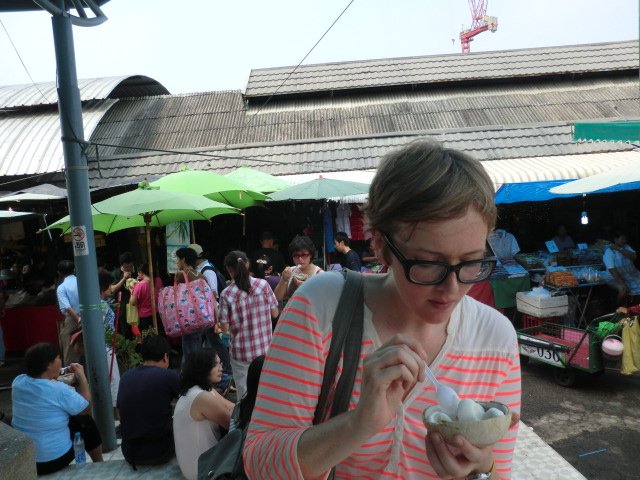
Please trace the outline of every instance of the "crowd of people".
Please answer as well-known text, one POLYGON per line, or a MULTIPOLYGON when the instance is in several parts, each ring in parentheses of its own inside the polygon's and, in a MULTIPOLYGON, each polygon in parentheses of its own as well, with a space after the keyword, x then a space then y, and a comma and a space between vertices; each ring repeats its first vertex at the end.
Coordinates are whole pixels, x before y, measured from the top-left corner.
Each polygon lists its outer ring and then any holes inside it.
MULTIPOLYGON (((112 391, 119 416, 122 454, 132 466, 162 464, 175 457, 185 478, 196 479, 198 456, 217 444, 229 429, 245 428, 244 465, 249 478, 324 478, 333 470, 339 478, 496 478, 509 478, 518 425, 521 393, 519 355, 514 327, 506 316, 466 295, 474 284, 488 279, 496 262, 486 245, 513 254, 518 245, 502 229, 493 233, 497 218, 493 184, 479 162, 462 153, 427 141, 417 141, 384 157, 373 180, 366 209, 371 237, 361 255, 353 250, 348 235, 338 231, 333 245, 342 258, 342 266, 358 272, 365 266, 382 275, 361 275, 362 293, 352 300, 362 312, 363 329, 356 365, 339 364, 338 374, 353 367, 356 387, 347 395, 348 411, 334 415, 329 411, 316 412, 333 335, 333 322, 346 278, 338 272, 325 273, 314 261, 316 249, 312 239, 298 234, 288 245, 291 266, 287 266, 269 231, 260 235, 260 248, 249 256, 238 250, 229 251, 219 271, 199 244, 176 250, 176 282, 205 281, 213 295, 215 325, 182 335, 179 365, 172 365, 172 347, 161 331, 153 331, 152 279, 147 264, 139 264, 135 281, 132 254, 122 254, 115 275, 99 273, 105 332, 117 330, 129 339, 138 339, 142 363, 125 371, 112 391), (514 415, 510 430, 498 444, 478 448, 460 435, 449 441, 424 427, 422 412, 437 402, 435 387, 424 376, 425 365, 463 398, 504 403, 514 415), (127 321, 127 304, 137 308, 136 322, 127 321)), ((63 279, 56 293, 64 319, 60 332, 60 346, 37 344, 26 352, 27 373, 16 378, 13 384, 13 426, 34 439, 38 474, 64 469, 73 459, 72 437, 80 431, 93 461, 102 461, 100 435, 90 414, 92 400, 77 343, 82 321, 73 262, 62 261, 57 270, 63 279), (73 387, 59 380, 63 364, 75 375, 73 387)), ((621 235, 606 255, 605 264, 618 272, 629 293, 639 292, 635 275, 626 265, 636 257, 621 235)), ((561 230, 558 239, 568 243, 561 230)))
MULTIPOLYGON (((216 321, 215 326, 181 335, 182 354, 179 368, 169 368, 173 348, 163 334, 162 324, 153 332, 151 280, 148 264, 143 263, 134 268, 133 256, 128 251, 119 256, 119 268, 112 272, 104 268, 99 270, 100 304, 105 334, 119 334, 137 343, 143 364, 128 369, 120 378, 117 362, 109 362, 115 413, 120 422, 122 456, 133 466, 161 464, 176 456, 185 478, 196 478, 197 458, 203 452, 214 445, 231 426, 246 428, 251 413, 246 406, 254 404, 260 367, 269 347, 283 298, 277 299, 275 291, 282 282, 289 296, 308 278, 305 272, 316 274, 323 271, 311 263, 316 250, 308 237, 296 236, 290 244, 293 267, 285 267, 284 260, 272 247, 273 237, 268 231, 261 236, 261 248, 253 253, 254 263, 242 251, 231 251, 224 259, 224 274, 210 262, 200 245, 192 244, 176 251, 176 283, 204 280, 211 289, 216 321), (235 405, 227 397, 239 399, 234 421, 232 415, 235 405), (131 312, 129 307, 136 307, 135 323, 129 316, 131 312), (275 265, 281 265, 280 275, 275 265)), ((56 290, 58 306, 64 318, 59 326, 60 346, 44 343, 32 347, 26 352, 27 373, 15 379, 13 393, 14 417, 13 426, 31 436, 36 446, 36 466, 39 474, 49 473, 65 467, 74 459, 71 439, 79 430, 93 461, 102 461, 100 435, 90 413, 91 397, 84 372, 84 356, 81 310, 73 261, 63 260, 56 266, 61 280, 56 290), (36 402, 31 394, 39 395, 36 402)), ((164 286, 157 276, 153 281, 156 295, 164 286)), ((111 358, 111 344, 106 344, 105 353, 111 358)))

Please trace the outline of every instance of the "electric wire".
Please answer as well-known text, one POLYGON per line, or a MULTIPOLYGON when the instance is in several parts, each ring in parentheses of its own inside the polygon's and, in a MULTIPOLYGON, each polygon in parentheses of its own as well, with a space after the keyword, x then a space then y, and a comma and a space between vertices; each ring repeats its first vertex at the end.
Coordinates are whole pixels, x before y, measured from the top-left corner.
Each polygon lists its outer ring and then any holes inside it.
MULTIPOLYGON (((306 59, 314 50, 350 7, 356 0, 350 0, 350 1, 317 41, 282 82, 270 95, 252 116, 247 126, 236 130, 236 133, 233 143, 237 143, 237 138, 242 130, 247 129, 251 127, 255 118, 257 118, 262 110, 293 75, 306 59)), ((224 146, 226 148, 228 144, 224 146)))
MULTIPOLYGON (((84 155, 88 160, 87 149, 91 146, 95 146, 99 177, 104 179, 99 162, 98 147, 118 148, 155 153, 190 155, 219 160, 251 161, 260 163, 286 165, 291 162, 262 159, 253 157, 212 154, 199 152, 189 152, 177 150, 138 147, 122 145, 116 145, 89 141, 78 138, 69 119, 64 114, 64 119, 75 138, 63 137, 62 141, 71 141, 79 144, 84 155)), ((254 119, 279 91, 337 23, 355 1, 350 1, 294 68, 251 117, 248 125, 237 129, 233 143, 235 144, 241 132, 251 127, 254 119)), ((4 24, 0 18, 0 23, 25 71, 32 84, 47 103, 49 100, 36 83, 30 73, 21 55, 4 24)), ((38 177, 46 174, 39 173, 35 175, 7 182, 0 183, 1 186, 38 177)), ((46 172, 49 174, 62 172, 59 170, 55 172, 46 172)), ((223 148, 228 148, 228 142, 223 148)), ((322 162, 308 162, 312 164, 322 162)))

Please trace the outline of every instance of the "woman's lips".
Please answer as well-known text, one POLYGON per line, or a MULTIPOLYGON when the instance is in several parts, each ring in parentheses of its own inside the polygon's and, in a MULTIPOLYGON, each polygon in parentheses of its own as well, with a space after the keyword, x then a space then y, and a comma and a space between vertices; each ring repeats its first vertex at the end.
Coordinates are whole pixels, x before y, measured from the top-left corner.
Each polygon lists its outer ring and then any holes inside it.
POLYGON ((434 308, 440 310, 445 310, 449 308, 454 305, 455 302, 451 301, 441 300, 428 300, 429 304, 434 308))

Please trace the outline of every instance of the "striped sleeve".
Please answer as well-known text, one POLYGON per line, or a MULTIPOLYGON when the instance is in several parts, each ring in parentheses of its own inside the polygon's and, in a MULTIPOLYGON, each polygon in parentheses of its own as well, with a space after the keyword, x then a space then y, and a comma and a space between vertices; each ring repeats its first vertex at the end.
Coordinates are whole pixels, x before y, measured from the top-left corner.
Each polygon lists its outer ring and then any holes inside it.
MULTIPOLYGON (((495 398, 498 402, 502 403, 508 406, 512 412, 519 414, 521 409, 521 377, 519 357, 517 341, 516 341, 513 352, 509 357, 509 362, 507 366, 507 374, 497 390, 495 398)), ((512 461, 517 437, 519 421, 495 446, 493 451, 496 470, 497 478, 505 480, 510 479, 512 475, 512 461)))
POLYGON ((309 300, 298 293, 290 299, 280 318, 262 370, 256 402, 244 447, 244 467, 249 478, 281 480, 303 478, 297 459, 297 444, 302 433, 311 426, 322 382, 325 350, 330 340, 330 333, 323 334, 319 321, 309 300))

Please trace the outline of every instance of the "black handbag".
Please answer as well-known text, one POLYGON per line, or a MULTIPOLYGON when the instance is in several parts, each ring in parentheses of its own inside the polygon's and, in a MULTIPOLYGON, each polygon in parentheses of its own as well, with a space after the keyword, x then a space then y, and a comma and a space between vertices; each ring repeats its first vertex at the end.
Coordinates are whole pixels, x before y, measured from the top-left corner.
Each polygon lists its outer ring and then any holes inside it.
POLYGON ((246 428, 242 429, 236 429, 229 432, 214 446, 208 450, 202 453, 198 459, 198 480, 247 480, 248 478, 245 474, 243 464, 242 452, 244 441, 246 434, 246 428))
MULTIPOLYGON (((362 275, 349 270, 344 270, 345 282, 332 323, 332 340, 325 366, 322 386, 314 416, 313 425, 317 424, 343 412, 347 411, 355 379, 360 354, 363 329, 364 304, 362 275), (325 415, 330 390, 334 382, 340 357, 344 351, 343 370, 337 384, 330 415, 325 415)), ((244 480, 248 479, 244 471, 242 453, 247 427, 231 431, 214 446, 201 454, 198 460, 198 480, 244 480)), ((333 479, 334 469, 328 477, 333 479)))

